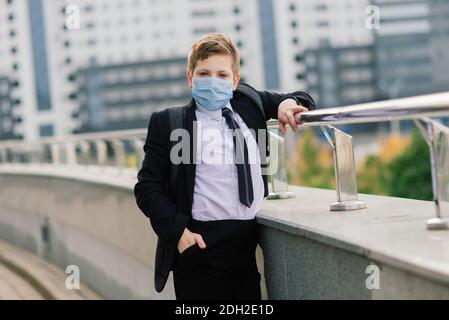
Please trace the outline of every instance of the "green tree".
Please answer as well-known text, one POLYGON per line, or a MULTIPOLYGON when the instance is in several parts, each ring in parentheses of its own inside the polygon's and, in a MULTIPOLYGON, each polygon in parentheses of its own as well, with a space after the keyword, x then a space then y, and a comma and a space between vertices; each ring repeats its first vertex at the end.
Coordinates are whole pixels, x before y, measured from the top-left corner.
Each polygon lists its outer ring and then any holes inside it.
POLYGON ((426 142, 418 131, 414 131, 412 135, 412 141, 408 148, 403 153, 392 160, 386 167, 387 173, 379 175, 382 183, 385 187, 388 195, 393 196, 425 200, 432 200, 431 172, 430 167, 429 148, 426 142))
POLYGON ((328 189, 335 188, 334 173, 332 157, 332 153, 329 146, 320 142, 315 133, 315 129, 304 130, 296 142, 296 155, 292 162, 289 165, 289 179, 290 183, 309 187, 324 188, 328 189))
POLYGON ((388 191, 385 185, 385 175, 388 169, 386 164, 382 160, 379 156, 375 155, 370 155, 365 158, 363 165, 357 170, 357 187, 359 193, 375 194, 380 195, 387 195, 388 191))
MULTIPOLYGON (((432 200, 431 176, 429 152, 429 147, 419 132, 415 130, 412 134, 411 142, 407 143, 407 147, 398 155, 392 158, 385 159, 378 155, 368 155, 357 171, 357 182, 358 192, 363 193, 392 196, 424 200, 432 200)), ((327 152, 328 148, 324 145, 314 136, 313 131, 306 131, 300 137, 296 145, 297 154, 290 166, 290 183, 305 186, 323 188, 335 188, 334 173, 332 158, 327 152)), ((389 154, 395 154, 390 149, 389 154)))

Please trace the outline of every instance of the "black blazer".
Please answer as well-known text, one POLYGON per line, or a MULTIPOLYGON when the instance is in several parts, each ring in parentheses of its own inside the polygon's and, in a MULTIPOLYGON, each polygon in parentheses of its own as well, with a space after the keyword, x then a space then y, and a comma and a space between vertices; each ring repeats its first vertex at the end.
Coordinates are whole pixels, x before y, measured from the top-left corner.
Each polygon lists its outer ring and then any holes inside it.
MULTIPOLYGON (((191 213, 195 180, 195 166, 192 151, 190 164, 181 164, 178 171, 175 192, 169 192, 169 188, 171 164, 169 156, 170 152, 170 136, 167 110, 152 113, 149 123, 147 137, 143 148, 145 155, 142 166, 137 175, 138 181, 134 188, 134 192, 137 204, 140 209, 150 220, 153 229, 158 237, 155 261, 155 288, 159 293, 163 290, 177 252, 177 244, 185 228, 192 217, 191 213)), ((250 129, 266 129, 266 122, 271 118, 277 119, 278 107, 283 100, 293 96, 297 98, 306 107, 310 110, 315 109, 315 103, 309 95, 303 92, 296 92, 289 94, 281 94, 264 91, 258 91, 263 103, 265 114, 265 119, 255 105, 246 96, 236 93, 231 101, 231 105, 250 129)), ((186 107, 186 125, 191 137, 193 137, 193 124, 196 119, 194 98, 186 107)), ((263 176, 266 197, 268 194, 267 176, 263 176)), ((194 142, 192 138, 190 142, 191 150, 194 142)))

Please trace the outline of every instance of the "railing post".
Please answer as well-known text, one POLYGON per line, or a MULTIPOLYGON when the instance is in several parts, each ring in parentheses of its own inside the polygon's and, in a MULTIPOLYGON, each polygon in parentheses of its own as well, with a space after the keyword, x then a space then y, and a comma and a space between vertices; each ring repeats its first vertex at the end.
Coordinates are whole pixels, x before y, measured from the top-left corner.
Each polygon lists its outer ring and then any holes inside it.
POLYGON ((344 211, 362 209, 366 208, 366 203, 358 199, 356 180, 356 173, 354 155, 353 149, 352 136, 345 133, 332 126, 329 125, 320 127, 322 131, 332 148, 333 152, 337 198, 337 202, 330 205, 330 211, 344 211), (333 132, 332 136, 328 133, 327 129, 329 129, 333 132))
POLYGON ((95 143, 97 151, 97 159, 98 165, 102 167, 106 166, 107 158, 107 146, 105 141, 103 140, 96 140, 95 143))
POLYGON ((415 123, 429 146, 432 183, 433 199, 435 206, 435 217, 427 220, 427 228, 430 230, 440 230, 449 229, 449 222, 447 216, 449 212, 449 128, 442 125, 428 118, 423 118, 419 121, 415 119, 415 123), (442 212, 446 212, 446 216, 443 216, 442 212))
POLYGON ((6 150, 6 154, 5 152, 6 158, 8 163, 13 164, 14 162, 14 148, 12 147, 8 147, 6 150))
POLYGON ((58 144, 57 143, 53 143, 50 145, 51 155, 51 163, 54 164, 59 164, 61 163, 60 148, 58 144))
MULTIPOLYGON (((30 159, 31 163, 41 164, 43 161, 42 157, 43 158, 41 149, 41 145, 38 145, 36 149, 36 147, 30 147, 32 148, 28 151, 30 155, 30 159), (38 148, 40 149, 37 149, 38 148)), ((16 151, 15 156, 15 158, 18 158, 18 154, 16 151)), ((18 162, 20 162, 19 160, 18 162)))
POLYGON ((88 166, 90 162, 89 155, 89 149, 90 147, 88 142, 86 141, 80 141, 79 144, 81 152, 81 156, 82 162, 87 167, 88 166))
POLYGON ((294 192, 288 190, 288 178, 286 164, 286 158, 285 139, 279 134, 279 124, 277 120, 270 120, 267 125, 269 136, 269 145, 270 151, 269 164, 267 172, 270 181, 269 184, 271 188, 267 200, 294 198, 295 196, 294 192))
POLYGON ((125 153, 124 142, 119 139, 111 139, 114 152, 115 164, 115 165, 119 170, 120 173, 124 169, 125 163, 126 154, 125 153))
POLYGON ((136 166, 139 167, 144 158, 144 150, 143 152, 144 141, 142 141, 142 139, 137 138, 132 140, 132 144, 135 152, 136 158, 137 156, 136 162, 136 166))
POLYGON ((76 151, 76 147, 75 143, 70 141, 65 143, 66 162, 69 165, 76 165, 77 163, 76 151))
POLYGON ((6 163, 7 161, 7 156, 6 149, 4 148, 0 148, 0 163, 6 163))

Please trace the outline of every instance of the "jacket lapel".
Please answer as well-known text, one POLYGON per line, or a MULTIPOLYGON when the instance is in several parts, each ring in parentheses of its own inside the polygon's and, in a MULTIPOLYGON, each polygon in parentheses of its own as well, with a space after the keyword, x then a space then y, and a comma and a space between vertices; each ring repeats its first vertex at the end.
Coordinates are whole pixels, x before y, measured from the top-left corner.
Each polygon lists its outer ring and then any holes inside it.
POLYGON ((256 133, 258 128, 257 124, 257 120, 255 116, 254 117, 254 112, 252 109, 251 111, 252 105, 248 104, 240 103, 236 100, 232 99, 230 103, 234 111, 238 113, 249 129, 253 129, 255 131, 250 131, 254 134, 253 135, 256 140, 257 143, 258 141, 258 136, 256 133))

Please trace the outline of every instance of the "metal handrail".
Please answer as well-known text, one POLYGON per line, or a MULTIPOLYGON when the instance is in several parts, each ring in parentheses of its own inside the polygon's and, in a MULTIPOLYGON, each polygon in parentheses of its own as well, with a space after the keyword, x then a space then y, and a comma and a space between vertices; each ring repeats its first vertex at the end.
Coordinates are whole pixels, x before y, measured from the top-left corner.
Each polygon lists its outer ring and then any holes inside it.
POLYGON ((449 91, 443 93, 431 94, 406 98, 396 99, 374 102, 342 107, 328 108, 305 112, 297 115, 296 119, 298 123, 302 121, 304 126, 313 126, 329 124, 333 125, 391 121, 395 120, 418 119, 425 117, 432 117, 449 116, 449 91))
POLYGON ((20 140, 8 140, 0 141, 0 148, 5 147, 13 147, 19 145, 17 144, 23 145, 50 144, 72 142, 86 141, 105 140, 113 139, 118 137, 123 138, 132 138, 146 136, 147 132, 147 129, 131 129, 127 130, 123 130, 111 131, 88 133, 65 135, 49 137, 45 138, 41 138, 37 140, 28 141, 20 140))
POLYGON ((441 213, 445 210, 449 214, 449 184, 449 175, 447 163, 449 156, 449 129, 438 122, 429 118, 449 116, 449 92, 433 94, 360 104, 344 107, 330 108, 304 112, 296 116, 296 121, 304 126, 320 126, 333 150, 338 202, 331 205, 331 210, 345 210, 362 209, 366 207, 365 203, 358 199, 355 174, 355 163, 353 155, 352 137, 335 128, 334 125, 383 122, 401 120, 413 120, 421 133, 429 145, 433 198, 435 205, 435 217, 427 221, 427 229, 449 229, 449 219, 441 213), (328 128, 333 132, 333 137, 328 132, 328 128))
POLYGON ((135 166, 138 166, 144 155, 143 150, 144 142, 147 135, 147 129, 133 129, 127 130, 87 133, 50 137, 33 141, 11 140, 0 142, 0 164, 41 164, 64 165, 74 166, 78 165, 87 167, 88 166, 113 167, 117 168, 119 173, 123 173, 133 156, 135 158, 135 166))

